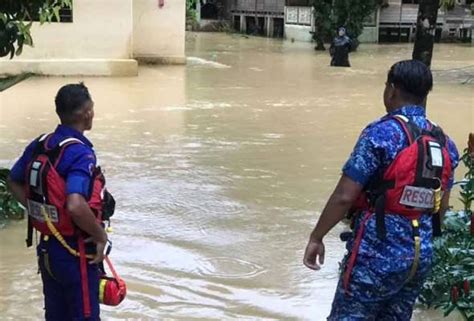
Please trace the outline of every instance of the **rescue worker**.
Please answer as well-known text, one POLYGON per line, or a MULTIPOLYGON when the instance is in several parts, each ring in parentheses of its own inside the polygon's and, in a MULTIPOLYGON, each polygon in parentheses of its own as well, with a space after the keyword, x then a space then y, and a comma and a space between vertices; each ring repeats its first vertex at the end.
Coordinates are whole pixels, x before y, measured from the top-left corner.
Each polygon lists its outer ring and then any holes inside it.
POLYGON ((383 96, 387 114, 369 125, 363 130, 353 151, 343 168, 341 177, 327 203, 310 237, 304 256, 304 266, 318 271, 324 263, 325 253, 324 237, 352 208, 356 208, 353 219, 353 232, 346 244, 347 252, 341 266, 341 275, 328 320, 334 321, 379 320, 407 321, 411 319, 414 303, 431 268, 433 251, 432 247, 433 233, 439 233, 440 221, 448 206, 450 191, 453 184, 453 171, 458 163, 459 156, 454 142, 442 133, 441 129, 426 118, 426 100, 433 83, 431 71, 420 61, 408 60, 395 63, 389 71, 383 96))
MULTIPOLYGON (((99 320, 99 266, 104 258, 107 236, 97 217, 101 205, 99 200, 95 210, 90 200, 104 191, 96 190, 97 177, 96 158, 92 143, 84 136, 84 132, 92 128, 94 113, 94 104, 86 86, 82 83, 66 85, 59 90, 55 99, 56 111, 61 123, 52 134, 42 136, 31 143, 13 167, 9 179, 9 185, 16 199, 29 209, 29 223, 40 230, 41 235, 37 251, 42 279, 45 307, 45 320, 50 321, 89 320, 99 320), (56 220, 52 228, 57 230, 68 244, 62 244, 50 230, 51 226, 46 223, 46 218, 41 217, 43 209, 51 210, 49 221, 56 220), (42 165, 39 154, 58 159, 53 168, 41 167, 39 181, 35 169, 42 165), (80 252, 81 246, 91 259, 86 263, 85 255, 77 256, 72 255, 65 245, 80 252), (49 190, 35 201, 34 197, 41 190, 49 190), (53 211, 50 203, 60 203, 53 211), (56 150, 60 155, 53 156, 56 150), (42 187, 36 190, 34 185, 42 187), (48 201, 42 203, 41 198, 48 201), (61 209, 61 201, 65 204, 61 209)), ((31 246, 31 225, 30 224, 27 245, 31 246)))
POLYGON ((349 53, 352 47, 352 43, 351 39, 347 36, 345 27, 340 27, 338 30, 338 34, 333 40, 330 47, 330 54, 332 58, 331 61, 331 66, 350 67, 349 57, 349 53))

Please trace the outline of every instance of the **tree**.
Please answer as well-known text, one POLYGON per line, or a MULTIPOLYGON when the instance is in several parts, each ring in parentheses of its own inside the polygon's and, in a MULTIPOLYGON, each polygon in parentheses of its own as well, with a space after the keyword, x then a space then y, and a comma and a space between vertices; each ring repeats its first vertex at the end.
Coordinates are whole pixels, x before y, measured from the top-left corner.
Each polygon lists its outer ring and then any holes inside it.
POLYGON ((364 26, 364 22, 375 10, 377 6, 376 0, 335 0, 334 5, 335 27, 345 26, 348 31, 349 35, 355 39, 362 33, 364 26))
POLYGON ((325 50, 324 41, 325 40, 334 36, 337 28, 343 26, 348 30, 348 34, 354 39, 357 39, 360 34, 362 33, 364 20, 372 14, 377 7, 379 0, 312 0, 312 4, 314 12, 315 26, 315 31, 313 37, 317 44, 315 50, 325 50))
POLYGON ((431 63, 436 29, 436 24, 439 5, 440 7, 440 0, 420 0, 417 19, 415 42, 412 58, 421 61, 430 67, 431 63))
POLYGON ((32 21, 37 20, 43 25, 45 22, 60 21, 59 13, 62 8, 70 8, 72 5, 72 0, 0 0, 0 57, 9 56, 11 60, 15 55, 21 55, 24 45, 33 46, 33 40, 31 34, 32 21))
POLYGON ((331 35, 332 23, 331 15, 333 7, 332 0, 312 0, 312 5, 314 14, 315 26, 315 31, 313 37, 317 44, 314 50, 325 50, 324 41, 327 38, 331 35))

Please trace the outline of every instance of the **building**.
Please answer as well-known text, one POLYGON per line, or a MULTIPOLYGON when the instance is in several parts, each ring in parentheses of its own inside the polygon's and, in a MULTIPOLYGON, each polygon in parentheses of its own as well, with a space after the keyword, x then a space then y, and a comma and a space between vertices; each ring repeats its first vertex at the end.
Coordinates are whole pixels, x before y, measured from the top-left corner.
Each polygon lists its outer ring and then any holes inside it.
POLYGON ((263 35, 269 37, 277 37, 282 38, 284 35, 284 22, 285 0, 230 0, 230 14, 233 27, 243 33, 258 35, 263 35))
MULTIPOLYGON (((269 37, 281 37, 298 41, 312 41, 312 33, 314 29, 314 21, 312 8, 310 4, 310 0, 228 0, 230 9, 230 16, 232 23, 233 29, 248 34, 261 35, 269 37)), ((369 20, 361 38, 367 41, 377 42, 376 13, 369 20)))
MULTIPOLYGON (((258 33, 273 36, 270 26, 275 25, 275 19, 281 19, 282 9, 284 22, 284 38, 308 42, 312 41, 312 33, 314 29, 314 20, 313 9, 308 0, 234 0, 235 4, 232 14, 235 29, 249 33, 249 25, 252 31, 256 20, 258 16, 258 33)), ((363 32, 359 37, 360 42, 401 42, 414 40, 418 10, 418 0, 388 0, 383 7, 379 9, 366 19, 363 32)), ((473 38, 472 33, 474 21, 471 11, 465 0, 458 0, 453 9, 447 11, 440 9, 438 16, 437 40, 468 40, 473 38)))
MULTIPOLYGON (((379 30, 379 42, 406 42, 413 41, 415 36, 417 15, 418 13, 418 0, 388 0, 388 6, 380 9, 379 30)), ((474 20, 470 9, 464 0, 456 1, 456 5, 450 10, 445 10, 441 9, 438 11, 437 28, 435 36, 437 41, 443 40, 467 40, 472 38, 472 31, 474 20)))
POLYGON ((41 25, 35 22, 32 29, 34 48, 25 46, 22 55, 11 60, 4 58, 0 59, 0 74, 16 74, 28 72, 44 75, 108 75, 112 76, 137 75, 139 62, 177 64, 185 64, 185 0, 74 0, 72 10, 63 10, 60 22, 41 25))

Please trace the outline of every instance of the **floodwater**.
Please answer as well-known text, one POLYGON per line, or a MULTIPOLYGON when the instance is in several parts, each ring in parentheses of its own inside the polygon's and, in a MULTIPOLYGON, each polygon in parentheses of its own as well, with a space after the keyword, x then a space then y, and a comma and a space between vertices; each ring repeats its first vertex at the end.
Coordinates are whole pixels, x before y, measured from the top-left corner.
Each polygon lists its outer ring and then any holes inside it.
MULTIPOLYGON (((11 166, 27 142, 56 126, 53 99, 58 88, 65 83, 85 80, 95 100, 96 117, 94 128, 88 135, 95 145, 100 162, 106 170, 110 189, 118 200, 118 210, 113 222, 114 232, 110 236, 114 244, 112 260, 130 288, 127 300, 117 308, 104 308, 103 320, 326 320, 338 276, 338 262, 344 254, 344 245, 338 240, 339 226, 326 238, 327 258, 323 271, 313 272, 302 267, 302 257, 308 236, 334 185, 360 131, 367 123, 384 114, 381 99, 387 68, 396 61, 410 57, 411 45, 364 45, 351 58, 353 67, 349 69, 329 68, 327 53, 314 53, 312 45, 221 34, 188 34, 187 44, 189 60, 187 66, 162 67, 142 66, 138 78, 32 78, 0 94, 0 166, 11 166)), ((429 101, 429 116, 443 126, 462 149, 468 133, 474 129, 473 86, 464 67, 474 65, 474 48, 457 45, 436 45, 433 67, 436 71, 437 83, 429 101)), ((0 231, 0 312, 2 320, 33 320, 42 317, 42 294, 33 250, 24 248, 24 222, 17 222, 0 231)), ((417 310, 414 320, 441 320, 438 314, 417 310)))

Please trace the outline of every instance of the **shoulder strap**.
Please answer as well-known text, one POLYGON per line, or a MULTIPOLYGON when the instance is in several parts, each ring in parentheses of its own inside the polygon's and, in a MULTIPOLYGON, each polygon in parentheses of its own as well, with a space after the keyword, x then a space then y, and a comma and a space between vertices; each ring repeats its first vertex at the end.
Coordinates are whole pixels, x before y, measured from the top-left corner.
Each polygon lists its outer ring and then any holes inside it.
POLYGON ((400 125, 404 131, 408 139, 410 145, 415 142, 418 137, 422 134, 422 130, 415 124, 412 122, 406 117, 402 115, 395 115, 390 117, 392 119, 396 120, 400 125))
POLYGON ((442 146, 447 146, 448 140, 447 136, 444 133, 441 127, 435 123, 429 120, 428 120, 430 127, 429 131, 430 136, 434 137, 441 145, 442 146))
POLYGON ((69 146, 75 144, 85 144, 80 140, 73 137, 68 137, 63 140, 53 148, 48 148, 48 143, 53 134, 45 134, 36 139, 38 143, 34 151, 34 155, 39 156, 37 155, 43 154, 47 155, 51 163, 56 167, 61 159, 63 155, 65 149, 69 146))
POLYGON ((73 137, 69 137, 61 141, 55 148, 51 150, 51 155, 49 155, 50 161, 54 165, 55 169, 63 157, 64 152, 68 146, 74 145, 77 144, 85 144, 80 140, 78 139, 73 137))
POLYGON ((72 138, 67 138, 60 142, 58 146, 61 147, 65 147, 65 145, 78 144, 83 144, 83 142, 76 138, 70 137, 72 138))
POLYGON ((33 150, 33 157, 44 153, 47 151, 47 146, 46 146, 49 139, 49 137, 53 134, 42 134, 37 138, 35 139, 36 145, 33 150))
POLYGON ((52 134, 44 134, 40 135, 37 139, 38 142, 43 142, 52 134))

